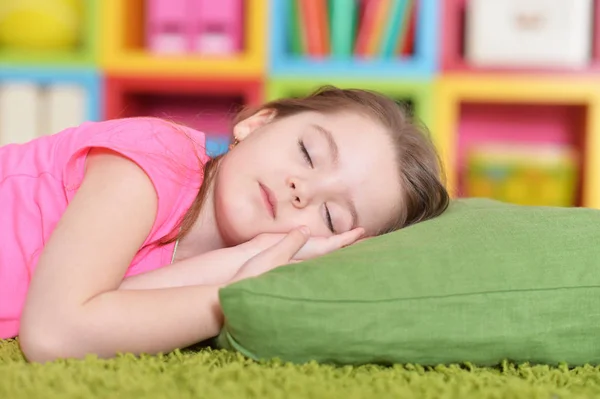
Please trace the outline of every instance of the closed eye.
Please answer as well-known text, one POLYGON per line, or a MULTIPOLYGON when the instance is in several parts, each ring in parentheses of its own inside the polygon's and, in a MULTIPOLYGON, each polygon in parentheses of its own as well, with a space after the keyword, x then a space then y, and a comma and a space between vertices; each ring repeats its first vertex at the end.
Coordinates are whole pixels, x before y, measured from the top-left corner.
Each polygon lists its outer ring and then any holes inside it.
POLYGON ((331 215, 327 206, 326 204, 325 206, 325 213, 326 223, 330 231, 334 234, 336 234, 332 221, 331 215))
POLYGON ((312 160, 312 159, 306 148, 302 139, 299 139, 298 142, 299 147, 301 152, 303 156, 306 161, 310 166, 312 169, 314 166, 312 160))

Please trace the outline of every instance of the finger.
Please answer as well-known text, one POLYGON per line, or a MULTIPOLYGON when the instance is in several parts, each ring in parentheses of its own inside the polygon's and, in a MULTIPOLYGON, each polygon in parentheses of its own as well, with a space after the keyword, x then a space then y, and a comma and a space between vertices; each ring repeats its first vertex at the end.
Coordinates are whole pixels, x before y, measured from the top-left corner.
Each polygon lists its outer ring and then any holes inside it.
POLYGON ((294 229, 284 237, 277 243, 266 250, 261 255, 275 263, 288 263, 293 257, 306 243, 310 237, 310 230, 305 226, 294 229))
POLYGON ((362 237, 365 233, 364 228, 356 228, 354 229, 335 236, 335 242, 339 247, 339 248, 347 246, 352 244, 362 237))
POLYGON ((352 244, 364 234, 364 228, 357 228, 352 230, 329 237, 319 252, 321 256, 352 244))
POLYGON ((363 237, 359 239, 354 242, 356 244, 366 241, 371 238, 373 237, 366 236, 368 237, 363 237))

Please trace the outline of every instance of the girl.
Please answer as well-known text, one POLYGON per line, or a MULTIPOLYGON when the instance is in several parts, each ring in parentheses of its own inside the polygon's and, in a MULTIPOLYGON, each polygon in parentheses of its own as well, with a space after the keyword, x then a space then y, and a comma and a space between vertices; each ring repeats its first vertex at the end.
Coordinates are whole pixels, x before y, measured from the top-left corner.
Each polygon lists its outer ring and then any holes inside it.
POLYGON ((0 149, 0 338, 18 337, 24 353, 32 362, 95 354, 106 358, 119 352, 156 353, 184 347, 217 335, 223 321, 218 299, 219 287, 250 277, 257 276, 279 266, 323 255, 366 237, 386 233, 439 215, 448 207, 448 195, 441 180, 439 162, 432 145, 393 100, 372 92, 325 87, 304 98, 276 100, 254 111, 244 110, 234 122, 235 145, 226 155, 209 159, 204 150, 203 133, 155 118, 136 118, 90 123, 20 145, 8 145, 0 149))

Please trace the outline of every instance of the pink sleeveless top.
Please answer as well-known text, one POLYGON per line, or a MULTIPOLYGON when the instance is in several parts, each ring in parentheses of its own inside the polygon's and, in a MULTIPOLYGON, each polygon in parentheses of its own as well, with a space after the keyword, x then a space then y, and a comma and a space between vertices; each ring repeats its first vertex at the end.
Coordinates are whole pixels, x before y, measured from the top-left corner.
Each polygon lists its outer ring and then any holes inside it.
POLYGON ((205 136, 200 132, 154 118, 131 118, 101 122, 88 122, 78 127, 65 130, 57 134, 43 137, 22 145, 9 145, 0 147, 0 338, 9 338, 18 335, 20 315, 31 278, 35 270, 38 258, 51 233, 82 182, 86 156, 91 148, 106 148, 121 154, 130 159, 142 168, 152 181, 158 197, 158 208, 155 222, 143 247, 137 254, 127 271, 126 277, 148 271, 170 264, 175 244, 158 247, 150 244, 172 232, 193 201, 202 182, 202 166, 209 159, 205 150, 205 136))

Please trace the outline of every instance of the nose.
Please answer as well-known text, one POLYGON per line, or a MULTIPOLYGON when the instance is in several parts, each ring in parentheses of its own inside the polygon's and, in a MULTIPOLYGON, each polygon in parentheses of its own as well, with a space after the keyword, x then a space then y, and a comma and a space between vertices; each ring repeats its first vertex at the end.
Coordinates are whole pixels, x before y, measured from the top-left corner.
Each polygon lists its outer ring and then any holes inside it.
POLYGON ((289 178, 287 182, 288 188, 290 189, 292 202, 295 207, 300 209, 306 207, 310 203, 312 196, 311 191, 307 183, 297 178, 289 178))

